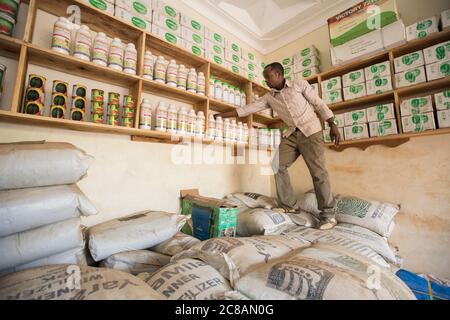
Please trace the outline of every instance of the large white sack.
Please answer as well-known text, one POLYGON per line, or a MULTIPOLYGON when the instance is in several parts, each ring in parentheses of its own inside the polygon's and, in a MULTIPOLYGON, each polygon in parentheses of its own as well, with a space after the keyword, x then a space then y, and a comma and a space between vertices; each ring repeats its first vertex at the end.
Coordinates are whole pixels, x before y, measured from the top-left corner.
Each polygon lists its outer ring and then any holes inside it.
POLYGON ((94 158, 90 156, 83 151, 68 143, 52 142, 25 142, 23 143, 0 144, 0 190, 67 184, 75 183, 84 177, 94 158))
POLYGON ((83 215, 85 216, 97 214, 97 210, 76 185, 65 185, 45 187, 20 189, 8 190, 0 191, 0 237, 46 225, 76 217, 83 215))
POLYGON ((201 241, 196 238, 178 231, 172 238, 161 243, 156 246, 151 248, 152 251, 157 252, 164 255, 173 256, 181 252, 189 249, 201 241))
POLYGON ((59 253, 83 246, 84 242, 80 224, 80 217, 71 219, 29 230, 0 238, 0 270, 10 268, 59 253))
POLYGON ((242 237, 246 237, 256 235, 263 235, 272 230, 287 224, 293 224, 292 220, 287 214, 270 210, 271 209, 258 208, 253 209, 249 209, 245 211, 238 214, 237 225, 237 235, 242 237))
POLYGON ((64 264, 87 265, 86 252, 85 248, 83 245, 82 247, 76 248, 60 253, 46 257, 24 264, 17 266, 13 268, 0 271, 0 276, 32 268, 51 265, 64 264))
POLYGON ((170 300, 213 300, 227 292, 232 290, 228 281, 216 270, 211 266, 201 261, 192 259, 183 259, 172 263, 164 267, 154 274, 146 281, 149 286, 166 298, 170 300))
POLYGON ((256 193, 250 193, 246 192, 244 193, 236 193, 226 196, 228 197, 225 198, 230 199, 234 198, 240 201, 245 205, 250 208, 263 208, 270 209, 278 207, 278 203, 276 199, 256 193))
POLYGON ((308 241, 301 242, 289 239, 283 236, 254 236, 256 237, 238 238, 226 237, 209 239, 198 244, 186 251, 180 253, 172 258, 172 262, 180 259, 189 258, 199 259, 214 267, 226 278, 230 280, 233 287, 237 280, 244 275, 251 269, 268 263, 270 260, 278 258, 296 249, 311 245, 308 241))
POLYGON ((161 254, 147 250, 133 250, 135 251, 130 251, 118 253, 111 256, 100 262, 99 266, 101 267, 114 269, 136 275, 144 272, 153 273, 157 271, 161 268, 169 263, 171 257, 161 254))
POLYGON ((357 254, 333 246, 323 245, 314 245, 303 250, 298 250, 290 255, 274 261, 253 271, 238 281, 235 289, 251 299, 266 300, 360 300, 415 300, 415 296, 407 286, 390 271, 373 265, 371 260, 357 254))
POLYGON ((27 270, 16 273, 0 278, 0 300, 139 300, 161 300, 165 298, 153 290, 144 282, 138 278, 129 274, 115 270, 65 264, 61 265, 40 267, 27 270))
POLYGON ((183 226, 187 219, 185 215, 178 215, 166 212, 152 211, 144 211, 105 222, 91 227, 88 231, 90 252, 95 261, 100 261, 116 253, 128 251, 146 249, 154 246, 173 237, 183 226))

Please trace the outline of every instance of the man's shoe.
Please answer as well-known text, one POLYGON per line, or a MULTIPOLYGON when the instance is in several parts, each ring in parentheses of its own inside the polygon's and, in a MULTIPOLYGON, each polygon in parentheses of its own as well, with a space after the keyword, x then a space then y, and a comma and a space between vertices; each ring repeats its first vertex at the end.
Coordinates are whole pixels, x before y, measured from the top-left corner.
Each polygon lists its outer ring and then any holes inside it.
POLYGON ((323 230, 328 230, 334 228, 337 224, 337 222, 335 218, 328 218, 324 217, 326 218, 321 218, 320 221, 318 229, 323 230))

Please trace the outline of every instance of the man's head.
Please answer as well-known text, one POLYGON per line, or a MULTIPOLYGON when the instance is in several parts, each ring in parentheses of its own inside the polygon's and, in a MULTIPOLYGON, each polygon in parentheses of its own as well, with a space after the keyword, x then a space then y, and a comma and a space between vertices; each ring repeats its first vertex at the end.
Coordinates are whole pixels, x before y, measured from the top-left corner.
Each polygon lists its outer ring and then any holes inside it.
POLYGON ((284 84, 285 79, 284 78, 284 70, 283 66, 279 63, 275 62, 268 65, 264 68, 263 74, 265 79, 267 83, 270 88, 274 88, 281 89, 284 84))

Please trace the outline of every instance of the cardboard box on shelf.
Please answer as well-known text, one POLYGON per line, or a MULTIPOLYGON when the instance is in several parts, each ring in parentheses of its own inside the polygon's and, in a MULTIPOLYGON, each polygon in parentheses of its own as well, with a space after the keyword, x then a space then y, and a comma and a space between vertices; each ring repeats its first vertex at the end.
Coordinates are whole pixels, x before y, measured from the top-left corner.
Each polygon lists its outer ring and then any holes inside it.
POLYGON ((199 33, 198 33, 187 27, 183 26, 181 26, 180 33, 181 38, 197 45, 203 48, 205 44, 205 40, 203 36, 199 33))
POLYGON ((382 28, 382 33, 383 45, 385 49, 390 49, 407 43, 405 26, 402 20, 399 20, 382 28))
POLYGON ((432 130, 436 128, 433 111, 425 114, 414 115, 402 117, 401 118, 403 130, 404 133, 417 132, 421 132, 427 130, 432 130))
POLYGON ((381 63, 375 64, 365 68, 364 69, 366 81, 373 80, 371 79, 382 77, 390 76, 391 74, 390 64, 389 61, 386 61, 381 63))
POLYGON ((350 126, 356 124, 363 124, 368 122, 367 119, 366 109, 361 109, 359 110, 355 110, 344 113, 344 122, 345 126, 350 126))
POLYGON ((218 65, 224 66, 225 62, 225 61, 222 56, 216 55, 216 53, 215 52, 207 51, 205 51, 205 58, 210 61, 213 62, 218 65))
POLYGON ((254 63, 246 61, 247 60, 243 60, 243 66, 244 70, 246 70, 252 73, 256 73, 258 71, 254 63))
POLYGON ((367 95, 365 83, 361 83, 357 84, 354 84, 343 88, 343 93, 344 99, 345 101, 349 100, 363 97, 367 95))
POLYGON ((446 10, 441 12, 441 30, 443 30, 449 27, 450 27, 450 9, 446 10))
POLYGON ((140 17, 141 18, 151 23, 152 23, 152 14, 151 1, 139 0, 115 0, 115 3, 116 11, 118 7, 126 11, 127 11, 134 16, 140 17))
POLYGON ((159 12, 155 11, 153 13, 153 20, 152 24, 164 29, 169 30, 175 35, 178 37, 181 37, 181 27, 178 21, 159 12))
POLYGON ((435 94, 434 97, 435 102, 436 110, 445 110, 450 109, 450 89, 447 89, 443 91, 435 94))
POLYGON ((307 69, 309 69, 320 66, 320 61, 318 57, 319 56, 311 56, 307 58, 294 64, 294 72, 297 73, 307 69))
POLYGON ((320 69, 318 67, 314 67, 312 68, 303 70, 303 71, 296 73, 294 73, 294 78, 297 79, 305 79, 316 75, 320 73, 320 69))
POLYGON ((436 80, 450 76, 450 60, 446 60, 448 61, 442 61, 427 65, 426 66, 426 76, 428 81, 436 80))
POLYGON ((448 110, 441 110, 437 111, 437 115, 438 125, 439 128, 449 128, 450 126, 450 109, 446 109, 448 110))
POLYGON ((234 52, 227 49, 225 49, 225 61, 227 61, 231 63, 240 67, 244 65, 241 56, 234 52))
POLYGON ((112 15, 114 15, 114 2, 113 0, 107 1, 103 0, 99 1, 83 0, 81 0, 81 2, 91 7, 93 7, 104 12, 105 13, 112 15))
POLYGON ((204 28, 204 33, 205 39, 210 41, 218 45, 223 48, 225 47, 225 40, 223 35, 219 33, 214 31, 207 27, 204 28))
POLYGON ((424 60, 426 65, 442 61, 445 61, 450 60, 450 41, 446 41, 448 42, 443 42, 433 46, 424 49, 423 52, 424 56, 424 60))
POLYGON ((214 55, 219 56, 223 59, 225 59, 225 52, 224 48, 215 42, 207 39, 205 37, 204 46, 205 51, 214 53, 214 55))
MULTIPOLYGON (((335 119, 334 122, 337 126, 339 128, 343 128, 345 125, 345 113, 341 113, 343 114, 336 114, 334 115, 335 119)), ((328 122, 325 121, 324 124, 325 129, 326 129, 330 128, 328 122)))
POLYGON ((343 87, 349 87, 347 86, 363 83, 365 83, 365 78, 364 69, 360 69, 358 70, 352 71, 343 75, 342 77, 342 81, 343 87))
POLYGON ((153 11, 158 11, 158 12, 163 14, 170 18, 172 18, 178 22, 180 21, 180 12, 176 9, 173 7, 168 5, 168 4, 161 0, 152 0, 152 4, 151 6, 153 11))
POLYGON ((236 54, 240 57, 242 57, 241 47, 236 42, 225 38, 224 42, 225 44, 225 48, 226 52, 227 50, 236 54))
POLYGON ((204 27, 202 23, 201 23, 197 20, 183 14, 181 14, 180 21, 181 26, 182 26, 186 27, 204 37, 204 27))
POLYGON ((377 122, 371 122, 369 123, 369 127, 370 137, 386 136, 387 135, 398 134, 397 124, 395 119, 386 119, 388 120, 384 120, 377 122))
POLYGON ((336 89, 338 90, 326 91, 327 92, 322 91, 322 100, 327 104, 333 104, 338 103, 343 101, 342 93, 342 89, 336 89))
POLYGON ((280 62, 284 67, 291 66, 293 65, 293 57, 285 57, 287 58, 283 58, 280 62))
MULTIPOLYGON (((331 129, 330 128, 326 128, 328 129, 323 130, 323 138, 325 143, 331 143, 334 141, 331 138, 330 133, 331 129)), ((344 139, 344 128, 342 127, 343 128, 338 128, 339 131, 342 139, 344 139)))
POLYGON ((345 140, 353 140, 360 139, 369 138, 368 127, 367 123, 363 123, 365 124, 357 124, 350 126, 348 126, 344 127, 344 136, 345 140))
POLYGON ((424 58, 422 50, 418 50, 418 51, 404 55, 394 59, 394 67, 395 73, 399 73, 404 71, 422 66, 425 64, 424 58))
POLYGON ((136 16, 125 10, 118 7, 116 7, 115 10, 114 16, 127 23, 148 32, 151 32, 152 28, 152 24, 148 21, 147 21, 140 17, 136 16))
POLYGON ((388 104, 380 104, 366 109, 367 118, 368 122, 376 122, 384 120, 393 119, 395 119, 395 114, 393 102, 388 104))
POLYGON ((340 89, 342 88, 342 83, 341 76, 337 76, 327 80, 323 80, 321 83, 321 85, 322 93, 328 91, 330 91, 340 89))
POLYGON ((287 77, 293 77, 294 73, 293 68, 293 66, 288 66, 284 67, 284 76, 287 77))
POLYGON ((305 48, 304 48, 299 51, 295 54, 293 56, 293 60, 294 64, 298 62, 300 62, 312 56, 316 56, 319 57, 319 52, 315 46, 313 45, 310 46, 305 48))
POLYGON ((400 88, 413 85, 422 83, 427 81, 427 79, 425 73, 425 68, 423 66, 416 68, 412 69, 396 74, 395 73, 396 88, 400 88))
POLYGON ((256 57, 254 53, 244 48, 241 49, 242 53, 242 58, 247 61, 256 64, 257 62, 257 61, 256 57))
POLYGON ((427 95, 429 96, 416 97, 403 100, 400 105, 400 110, 401 116, 406 116, 431 112, 433 111, 432 99, 431 95, 427 95))
POLYGON ((183 39, 180 39, 179 44, 181 47, 196 55, 200 57, 204 57, 204 51, 201 46, 198 46, 200 45, 188 41, 183 39))
POLYGON ((176 33, 175 34, 172 30, 168 30, 159 26, 152 24, 152 26, 151 33, 156 36, 160 38, 161 38, 167 42, 177 45, 179 45, 179 41, 181 40, 176 33))
POLYGON ((224 63, 224 67, 229 70, 236 74, 245 75, 244 70, 239 66, 230 62, 226 61, 224 63))
POLYGON ((375 78, 366 82, 367 95, 379 94, 393 90, 392 89, 392 82, 390 74, 389 76, 383 77, 375 78))
POLYGON ((420 21, 408 26, 407 25, 406 32, 407 41, 410 41, 416 39, 425 37, 428 35, 439 31, 438 28, 438 21, 435 15, 431 17, 420 21))

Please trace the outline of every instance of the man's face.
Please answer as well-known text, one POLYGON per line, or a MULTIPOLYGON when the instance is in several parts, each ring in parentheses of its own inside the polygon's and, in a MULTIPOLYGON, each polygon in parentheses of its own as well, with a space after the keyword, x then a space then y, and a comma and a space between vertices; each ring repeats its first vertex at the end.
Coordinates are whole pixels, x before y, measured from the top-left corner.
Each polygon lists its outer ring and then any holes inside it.
POLYGON ((264 70, 264 77, 267 83, 270 88, 275 88, 279 87, 283 84, 284 78, 278 71, 270 68, 268 68, 264 70))

